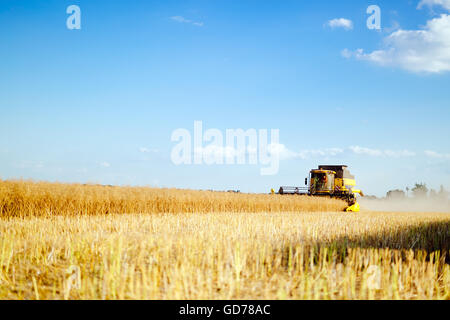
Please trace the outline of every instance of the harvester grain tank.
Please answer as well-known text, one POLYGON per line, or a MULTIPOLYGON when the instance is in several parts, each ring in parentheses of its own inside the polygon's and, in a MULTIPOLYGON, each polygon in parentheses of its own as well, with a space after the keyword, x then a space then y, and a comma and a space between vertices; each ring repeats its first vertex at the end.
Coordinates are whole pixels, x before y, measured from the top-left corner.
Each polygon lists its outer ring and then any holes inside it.
POLYGON ((356 200, 356 194, 364 196, 363 192, 360 190, 355 188, 356 184, 355 176, 351 174, 346 165, 322 165, 315 169, 311 170, 308 178, 305 179, 305 187, 281 187, 279 190, 279 194, 284 195, 299 195, 324 196, 341 199, 347 201, 349 206, 345 211, 358 212, 360 209, 359 205, 356 200))

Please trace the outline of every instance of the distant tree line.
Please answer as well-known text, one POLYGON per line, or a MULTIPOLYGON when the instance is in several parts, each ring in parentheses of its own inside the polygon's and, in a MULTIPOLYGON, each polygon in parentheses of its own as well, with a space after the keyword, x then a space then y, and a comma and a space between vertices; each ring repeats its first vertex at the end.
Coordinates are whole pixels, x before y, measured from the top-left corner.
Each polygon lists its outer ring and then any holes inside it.
POLYGON ((421 199, 444 200, 448 200, 448 198, 450 193, 443 188, 442 184, 439 191, 432 189, 428 189, 425 183, 416 183, 413 188, 406 187, 406 192, 399 189, 388 191, 386 195, 386 199, 394 199, 398 200, 407 198, 411 196, 416 199, 421 199))

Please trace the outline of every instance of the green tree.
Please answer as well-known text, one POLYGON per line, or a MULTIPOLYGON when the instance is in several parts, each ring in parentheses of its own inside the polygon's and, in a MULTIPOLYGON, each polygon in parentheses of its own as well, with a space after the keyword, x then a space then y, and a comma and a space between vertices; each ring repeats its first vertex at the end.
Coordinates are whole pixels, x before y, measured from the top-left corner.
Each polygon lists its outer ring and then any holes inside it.
POLYGON ((444 200, 448 200, 449 194, 449 192, 445 190, 443 186, 441 184, 440 189, 437 195, 439 198, 440 199, 444 200))
POLYGON ((416 198, 426 198, 428 193, 428 188, 427 188, 425 183, 416 183, 414 187, 412 188, 413 196, 416 198))
POLYGON ((433 189, 432 188, 429 192, 429 198, 435 200, 438 198, 438 193, 433 189))
POLYGON ((386 198, 391 199, 404 199, 405 197, 405 192, 402 190, 398 190, 392 190, 388 192, 387 191, 386 198))

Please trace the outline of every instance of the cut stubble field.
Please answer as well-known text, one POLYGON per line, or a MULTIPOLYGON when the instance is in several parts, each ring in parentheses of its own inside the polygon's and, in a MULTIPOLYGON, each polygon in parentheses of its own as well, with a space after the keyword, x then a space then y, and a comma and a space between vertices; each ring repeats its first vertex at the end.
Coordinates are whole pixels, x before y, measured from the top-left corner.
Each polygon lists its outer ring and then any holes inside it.
POLYGON ((4 181, 0 186, 0 299, 450 299, 450 215, 443 213, 386 213, 364 212, 353 214, 339 212, 345 204, 328 199, 250 195, 174 190, 123 188, 111 188, 115 194, 108 194, 106 187, 4 181), (142 209, 133 213, 124 209, 131 194, 142 200, 133 205, 142 209), (156 196, 165 200, 164 205, 151 204, 156 196), (328 201, 337 207, 325 210, 321 207, 328 201), (153 208, 163 208, 168 212, 159 212, 153 208), (88 211, 101 208, 106 212, 88 211), (167 208, 173 202, 175 211, 167 208), (300 210, 302 200, 306 209, 300 210))

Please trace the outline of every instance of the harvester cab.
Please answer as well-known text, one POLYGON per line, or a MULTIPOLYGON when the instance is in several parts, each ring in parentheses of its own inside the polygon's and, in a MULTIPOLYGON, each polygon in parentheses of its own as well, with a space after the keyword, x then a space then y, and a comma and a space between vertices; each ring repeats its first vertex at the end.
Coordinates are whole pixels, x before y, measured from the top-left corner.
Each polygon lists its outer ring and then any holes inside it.
POLYGON ((323 195, 323 194, 327 195, 332 194, 334 190, 335 178, 335 172, 328 170, 312 170, 310 174, 310 193, 313 195, 323 195))
POLYGON ((340 199, 347 201, 349 207, 345 210, 348 212, 359 212, 360 208, 356 198, 356 194, 364 196, 362 191, 354 188, 356 185, 355 177, 350 173, 347 166, 343 165, 323 165, 316 169, 310 170, 309 178, 305 179, 305 183, 306 187, 281 187, 279 193, 280 194, 300 194, 314 196, 327 196, 340 199))

